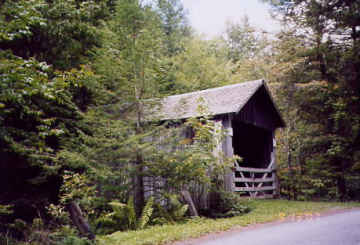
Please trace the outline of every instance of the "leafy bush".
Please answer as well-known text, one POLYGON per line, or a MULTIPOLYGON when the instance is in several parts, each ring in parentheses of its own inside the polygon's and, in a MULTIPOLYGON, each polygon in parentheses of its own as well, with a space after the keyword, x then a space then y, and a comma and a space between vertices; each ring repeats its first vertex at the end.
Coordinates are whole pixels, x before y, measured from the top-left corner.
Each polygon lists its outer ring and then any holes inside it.
POLYGON ((78 231, 71 227, 67 225, 65 225, 56 230, 49 234, 48 239, 48 243, 39 243, 45 245, 92 245, 96 244, 96 242, 84 237, 79 237, 78 231))
POLYGON ((11 224, 9 225, 10 230, 6 233, 0 235, 0 245, 16 245, 14 244, 23 245, 94 245, 96 241, 92 241, 86 238, 80 237, 77 230, 68 225, 59 226, 55 228, 48 224, 44 224, 43 220, 37 218, 31 223, 27 223, 23 220, 17 219, 11 224))
POLYGON ((250 202, 240 198, 240 196, 236 194, 231 192, 222 191, 218 191, 213 193, 212 192, 212 197, 210 203, 210 209, 208 213, 209 217, 220 218, 231 217, 241 215, 245 213, 247 213, 251 211, 250 202))
POLYGON ((178 222, 184 220, 186 213, 188 209, 188 205, 184 204, 180 202, 177 195, 173 194, 166 194, 165 197, 164 203, 167 203, 164 206, 159 203, 156 203, 155 206, 154 216, 156 216, 157 217, 153 219, 152 223, 156 224, 160 224, 173 223, 178 222))
POLYGON ((97 233, 102 234, 108 234, 120 230, 136 230, 145 228, 147 224, 148 224, 153 213, 153 207, 154 201, 153 197, 150 197, 142 211, 140 218, 136 217, 134 202, 133 196, 128 199, 127 204, 121 203, 117 201, 113 201, 109 203, 109 204, 113 210, 113 212, 104 215, 99 218, 94 222, 97 228, 97 233))
POLYGON ((71 235, 73 236, 68 236, 64 237, 61 241, 59 241, 54 245, 93 245, 96 243, 92 241, 87 239, 88 238, 81 238, 75 235, 71 235))

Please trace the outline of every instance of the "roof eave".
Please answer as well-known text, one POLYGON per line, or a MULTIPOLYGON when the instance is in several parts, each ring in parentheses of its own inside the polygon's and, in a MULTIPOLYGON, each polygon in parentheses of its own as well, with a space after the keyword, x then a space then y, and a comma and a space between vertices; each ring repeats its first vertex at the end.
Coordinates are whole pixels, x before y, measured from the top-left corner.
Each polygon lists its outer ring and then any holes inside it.
POLYGON ((279 118, 280 118, 281 124, 279 127, 282 128, 286 127, 286 124, 280 112, 280 111, 276 105, 276 103, 275 103, 272 95, 269 88, 268 87, 264 79, 259 79, 261 80, 261 84, 259 86, 249 97, 245 102, 244 104, 240 106, 236 112, 235 112, 236 114, 240 112, 242 108, 246 105, 256 92, 257 92, 263 85, 267 93, 268 94, 272 104, 275 109, 277 114, 278 114, 279 118))

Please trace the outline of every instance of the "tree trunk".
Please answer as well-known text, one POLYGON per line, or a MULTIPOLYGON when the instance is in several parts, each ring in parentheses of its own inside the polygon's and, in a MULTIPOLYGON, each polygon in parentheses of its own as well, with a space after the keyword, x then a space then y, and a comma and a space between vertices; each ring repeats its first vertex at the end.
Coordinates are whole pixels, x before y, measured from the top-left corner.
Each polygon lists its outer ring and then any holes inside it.
POLYGON ((287 165, 289 172, 289 184, 288 189, 289 191, 288 196, 289 200, 294 199, 295 192, 294 188, 295 184, 294 182, 295 182, 293 170, 292 161, 291 142, 290 135, 291 125, 291 121, 288 123, 290 124, 286 130, 287 146, 286 145, 287 157, 287 165))
POLYGON ((138 217, 142 216, 141 215, 142 210, 144 206, 145 201, 144 196, 144 183, 142 174, 143 172, 142 161, 142 157, 139 155, 138 154, 137 161, 135 164, 136 171, 136 175, 134 178, 134 200, 135 210, 138 217))
POLYGON ((80 208, 76 202, 70 202, 66 207, 69 213, 70 213, 70 217, 73 223, 77 228, 82 236, 84 236, 90 239, 90 240, 94 240, 95 239, 95 235, 91 232, 90 227, 86 220, 83 216, 80 208))
MULTIPOLYGON (((134 198, 135 210, 138 217, 142 216, 141 215, 142 210, 145 204, 144 189, 143 170, 143 158, 141 150, 138 150, 135 163, 136 175, 134 178, 134 198)), ((137 109, 136 107, 137 112, 136 131, 137 135, 139 135, 143 133, 142 122, 142 113, 143 109, 141 101, 142 95, 141 89, 137 89, 135 86, 135 93, 137 101, 137 109)), ((140 140, 139 144, 142 144, 142 140, 140 140)))
POLYGON ((346 163, 343 159, 341 167, 342 168, 340 174, 337 178, 337 188, 339 195, 341 201, 345 201, 347 193, 346 182, 345 177, 345 173, 346 163))

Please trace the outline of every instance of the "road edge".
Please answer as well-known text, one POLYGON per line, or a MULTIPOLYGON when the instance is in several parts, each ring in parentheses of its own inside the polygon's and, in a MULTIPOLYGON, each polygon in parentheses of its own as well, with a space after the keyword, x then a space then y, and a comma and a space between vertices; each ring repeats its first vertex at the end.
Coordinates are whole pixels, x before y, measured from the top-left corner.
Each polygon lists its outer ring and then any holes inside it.
POLYGON ((220 237, 230 236, 235 233, 267 227, 280 224, 287 223, 298 222, 311 219, 315 219, 327 216, 331 216, 337 214, 348 212, 356 210, 360 210, 360 207, 352 207, 348 208, 340 207, 336 207, 322 211, 313 213, 305 213, 302 215, 291 215, 284 218, 280 218, 277 220, 269 222, 254 224, 246 226, 240 226, 242 227, 237 226, 230 229, 226 231, 215 232, 207 234, 197 238, 193 238, 180 241, 171 242, 164 245, 195 245, 212 240, 222 238, 220 237))

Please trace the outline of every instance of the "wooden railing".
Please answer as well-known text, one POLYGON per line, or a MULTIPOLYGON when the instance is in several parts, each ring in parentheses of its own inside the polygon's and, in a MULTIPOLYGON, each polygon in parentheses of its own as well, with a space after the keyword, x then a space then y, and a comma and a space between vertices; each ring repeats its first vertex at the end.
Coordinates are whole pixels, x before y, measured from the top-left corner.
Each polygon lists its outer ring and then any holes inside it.
POLYGON ((241 192, 245 192, 249 193, 250 197, 263 197, 268 198, 272 197, 276 190, 276 184, 275 169, 271 167, 272 163, 269 168, 248 168, 236 166, 236 171, 239 171, 240 177, 235 177, 234 181, 235 183, 235 191, 241 192), (243 187, 236 187, 236 183, 242 183, 243 187), (271 185, 264 186, 265 183, 271 183, 271 185), (255 177, 255 175, 260 176, 262 177, 255 177), (244 174, 248 172, 250 174, 244 174))

